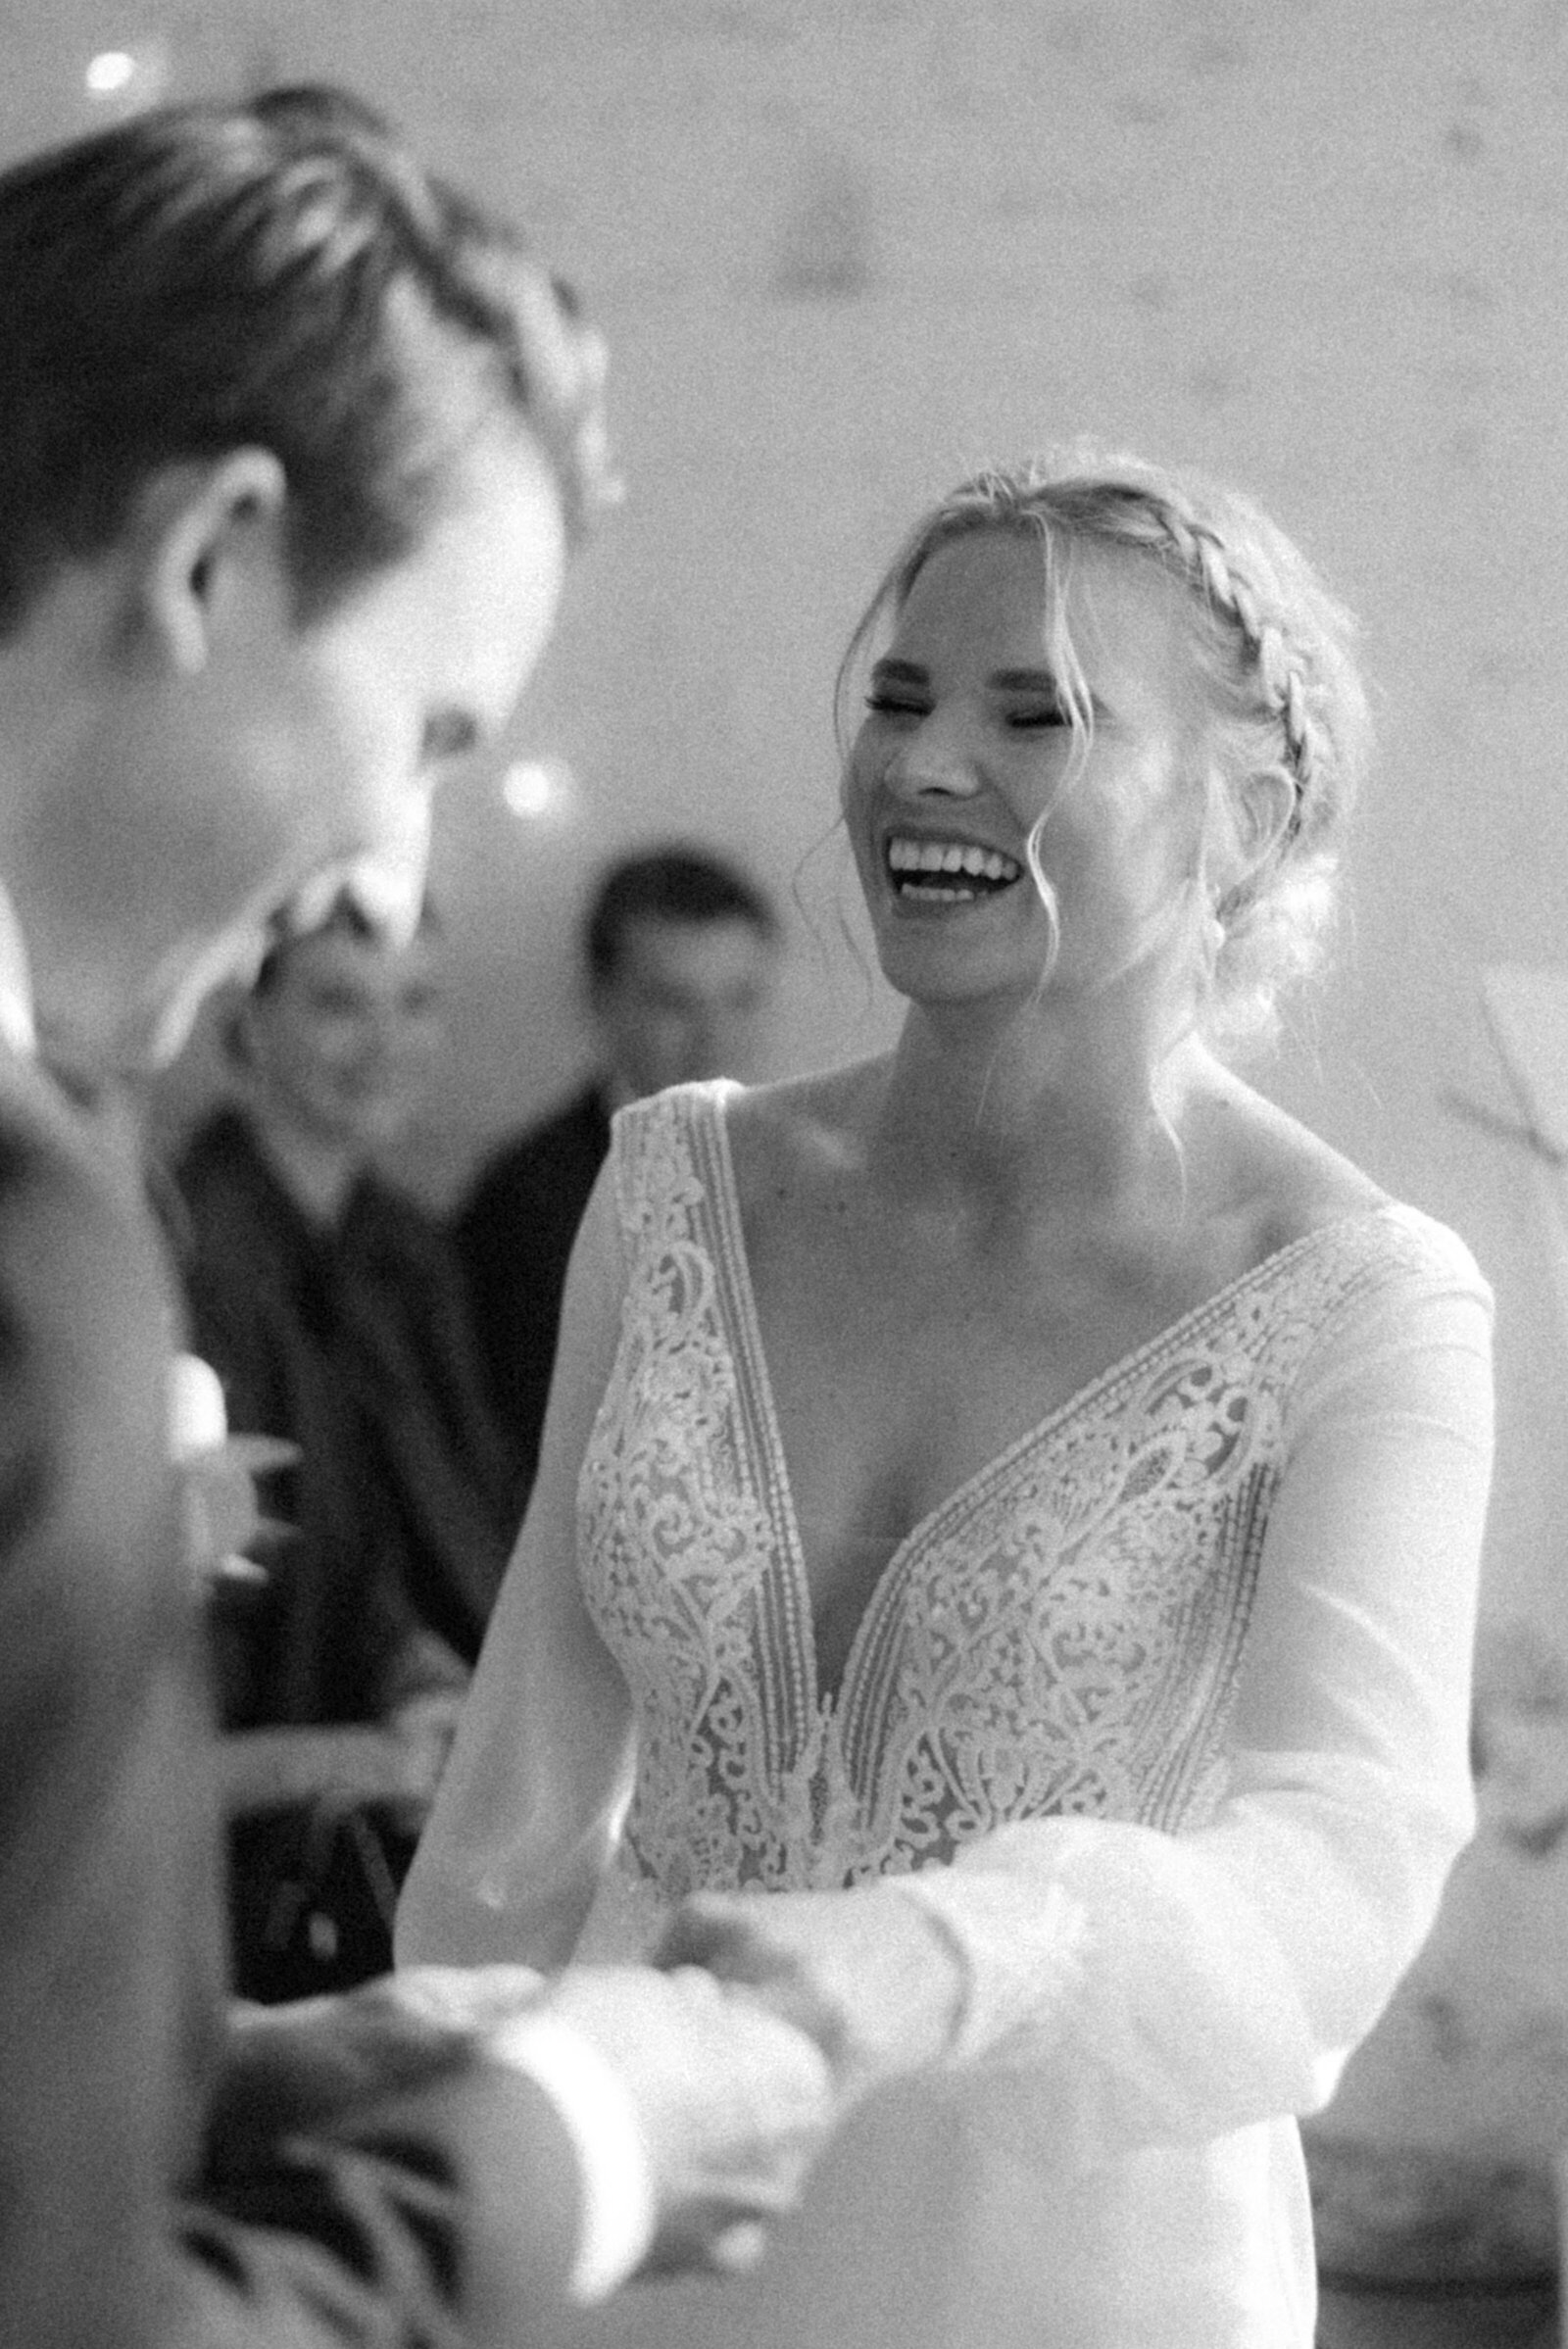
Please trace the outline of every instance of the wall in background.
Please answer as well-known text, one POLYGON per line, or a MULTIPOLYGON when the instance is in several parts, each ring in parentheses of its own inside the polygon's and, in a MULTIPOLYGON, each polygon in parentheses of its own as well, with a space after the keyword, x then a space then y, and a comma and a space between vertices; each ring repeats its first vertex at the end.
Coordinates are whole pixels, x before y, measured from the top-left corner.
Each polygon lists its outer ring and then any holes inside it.
MULTIPOLYGON (((86 119, 80 73, 92 53, 123 43, 175 93, 323 73, 351 81, 402 119, 429 153, 518 216, 586 292, 613 346, 613 412, 632 495, 590 551, 509 756, 566 762, 579 796, 550 820, 518 821, 487 769, 445 797, 436 864, 453 943, 457 1043, 430 1124, 425 1173, 450 1185, 483 1140, 565 1085, 579 1051, 571 938, 587 873, 608 851, 665 831, 703 833, 740 852, 800 906, 775 1065, 822 1064, 881 1045, 895 1012, 840 936, 849 866, 835 840, 830 681, 857 609, 911 513, 978 460, 1083 433, 1208 468, 1250 489, 1302 540, 1363 618, 1385 747, 1360 828, 1337 975, 1264 1082, 1388 1185, 1462 1230, 1498 1290, 1501 1443, 1481 1667, 1488 1705, 1517 1712, 1538 1659, 1568 1652, 1568 1348, 1541 1275, 1538 1197, 1479 997, 1482 964, 1548 964, 1567 954, 1568 335, 1568 7, 1548 0, 208 0, 198 11, 115 0, 8 0, 0 149, 10 154, 86 119)), ((1348 2128, 1446 2145, 1507 2138, 1511 2113, 1491 2091, 1497 2032, 1529 2031, 1568 2001, 1560 1944, 1478 1894, 1482 1839, 1429 1955, 1439 1980, 1399 2005, 1347 2082, 1348 2128)))

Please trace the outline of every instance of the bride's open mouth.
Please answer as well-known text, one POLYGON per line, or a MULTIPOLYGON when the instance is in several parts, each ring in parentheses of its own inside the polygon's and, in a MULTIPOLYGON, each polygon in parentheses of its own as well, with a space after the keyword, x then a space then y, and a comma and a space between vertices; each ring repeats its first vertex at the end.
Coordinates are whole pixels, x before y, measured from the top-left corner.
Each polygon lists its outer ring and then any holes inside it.
POLYGON ((905 901, 932 905, 973 903, 996 895, 1019 881, 1023 869, 1017 861, 1000 851, 958 841, 944 841, 894 834, 885 843, 886 867, 896 896, 905 901))

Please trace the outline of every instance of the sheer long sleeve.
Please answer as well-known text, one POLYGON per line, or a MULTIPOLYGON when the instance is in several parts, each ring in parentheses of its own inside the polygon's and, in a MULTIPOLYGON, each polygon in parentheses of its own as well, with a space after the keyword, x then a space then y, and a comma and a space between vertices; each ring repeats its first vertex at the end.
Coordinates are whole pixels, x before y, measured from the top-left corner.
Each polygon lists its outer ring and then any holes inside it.
POLYGON ((478 1664, 449 1764, 400 1903, 395 1945, 398 1964, 511 1962, 550 1969, 568 1957, 613 1845, 629 1786, 633 1747, 631 1707, 623 1680, 587 1615, 577 1580, 577 1478, 618 1342, 623 1271, 612 1178, 607 1169, 591 1198, 572 1256, 538 1477, 478 1664))
POLYGON ((1180 1836, 1091 1818, 1023 1822, 991 1832, 948 1865, 896 1880, 959 1946, 969 1993, 952 2061, 996 2072, 999 2114, 1092 2162, 1143 2144, 1198 2142, 1281 2112, 1310 2112, 1328 2099, 1346 2054, 1371 2026, 1431 1925, 1447 1869, 1473 1826, 1466 1739, 1475 1592, 1491 1460, 1490 1315, 1485 1288, 1456 1265, 1450 1279, 1428 1272, 1390 1289, 1320 1342, 1290 1403, 1285 1465, 1268 1523, 1256 1605, 1230 1733, 1227 1791, 1208 1824, 1180 1836))

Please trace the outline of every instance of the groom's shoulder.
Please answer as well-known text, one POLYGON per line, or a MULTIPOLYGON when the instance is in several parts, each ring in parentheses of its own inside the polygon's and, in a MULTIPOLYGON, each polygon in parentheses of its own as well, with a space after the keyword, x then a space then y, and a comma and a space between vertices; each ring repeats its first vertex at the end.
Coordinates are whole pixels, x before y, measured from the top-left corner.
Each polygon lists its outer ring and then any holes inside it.
POLYGON ((164 1372, 170 1342, 171 1299, 159 1245, 121 1139, 95 1131, 31 1064, 0 1052, 0 1567, 8 1599, 22 1600, 16 1577, 28 1556, 46 1579, 52 1607, 65 1600, 64 1583, 108 1573, 116 1588, 144 1528, 159 1511, 167 1412, 164 1372))
POLYGON ((168 1350, 171 1296, 163 1253, 141 1185, 139 1166, 122 1128, 82 1116, 41 1071, 0 1051, 0 1374, 17 1375, 24 1366, 40 1377, 70 1365, 74 1393, 85 1402, 102 1401, 106 1389, 131 1382, 162 1425, 163 1399, 152 1397, 158 1363, 168 1350))

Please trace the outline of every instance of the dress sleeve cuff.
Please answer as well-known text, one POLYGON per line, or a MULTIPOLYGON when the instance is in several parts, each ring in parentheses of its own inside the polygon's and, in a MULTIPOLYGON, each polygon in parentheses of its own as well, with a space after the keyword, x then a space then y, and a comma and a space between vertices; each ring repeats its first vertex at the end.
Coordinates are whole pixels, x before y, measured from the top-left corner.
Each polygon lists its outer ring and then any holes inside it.
POLYGON ((580 2032, 547 2013, 534 2013, 501 2028, 486 2041, 493 2056, 527 2075, 550 2097, 569 2134, 577 2159, 583 2212, 581 2233, 568 2286, 574 2300, 585 2305, 606 2297, 642 2263, 654 2236, 656 2214, 652 2172, 634 2102, 608 2062, 580 2032))
POLYGON ((963 1990, 946 2060, 958 2067, 1028 2043, 1035 2052, 1058 2031, 1061 2009, 1081 1976, 1084 1921, 1077 1903, 1058 1885, 1018 1883, 1001 1869, 937 1866, 882 1880, 886 1886, 920 1909, 956 1963, 963 1990))

